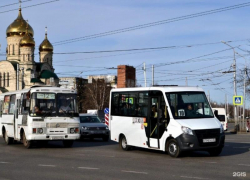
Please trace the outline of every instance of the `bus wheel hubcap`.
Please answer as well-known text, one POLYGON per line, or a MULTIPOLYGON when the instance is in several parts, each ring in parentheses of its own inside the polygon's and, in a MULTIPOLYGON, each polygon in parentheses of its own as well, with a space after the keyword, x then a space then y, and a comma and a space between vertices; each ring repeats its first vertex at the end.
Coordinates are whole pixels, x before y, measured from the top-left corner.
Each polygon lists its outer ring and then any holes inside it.
POLYGON ((176 144, 172 143, 171 143, 169 147, 169 151, 171 154, 175 154, 175 153, 177 149, 177 148, 176 144))
POLYGON ((126 148, 127 144, 126 139, 124 137, 122 140, 122 147, 125 148, 126 148))

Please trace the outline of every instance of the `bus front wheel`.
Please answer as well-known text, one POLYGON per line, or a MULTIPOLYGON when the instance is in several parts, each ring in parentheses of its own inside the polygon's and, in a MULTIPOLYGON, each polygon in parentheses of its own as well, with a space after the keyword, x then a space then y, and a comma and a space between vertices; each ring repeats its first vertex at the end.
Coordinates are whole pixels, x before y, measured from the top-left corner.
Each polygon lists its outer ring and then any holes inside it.
POLYGON ((119 144, 121 149, 122 149, 126 151, 127 151, 131 148, 129 147, 131 146, 127 145, 127 141, 125 136, 123 134, 120 138, 119 144))
POLYGON ((32 142, 32 141, 27 140, 26 137, 25 133, 23 131, 23 139, 22 137, 24 147, 28 149, 31 148, 32 142))
POLYGON ((168 153, 171 157, 175 157, 176 158, 180 156, 180 149, 178 143, 175 139, 171 139, 167 142, 166 147, 166 149, 168 153))

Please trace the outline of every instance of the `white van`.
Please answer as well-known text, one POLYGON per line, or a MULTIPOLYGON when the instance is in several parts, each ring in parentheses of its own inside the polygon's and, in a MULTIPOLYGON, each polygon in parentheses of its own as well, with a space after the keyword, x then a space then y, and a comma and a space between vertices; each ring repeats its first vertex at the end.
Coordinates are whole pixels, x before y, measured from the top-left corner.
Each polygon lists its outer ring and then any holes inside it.
POLYGON ((224 145, 225 136, 222 125, 214 115, 203 89, 196 87, 189 87, 168 86, 164 87, 130 88, 121 88, 112 90, 110 96, 110 121, 109 126, 110 130, 111 140, 118 142, 120 146, 123 150, 127 150, 132 146, 158 150, 168 152, 171 157, 178 157, 183 151, 190 151, 201 150, 208 151, 211 155, 216 156, 220 154, 224 145))
POLYGON ((218 112, 218 117, 217 118, 221 123, 223 125, 224 131, 227 131, 227 125, 228 121, 226 113, 225 108, 212 108, 214 113, 216 109, 218 112))

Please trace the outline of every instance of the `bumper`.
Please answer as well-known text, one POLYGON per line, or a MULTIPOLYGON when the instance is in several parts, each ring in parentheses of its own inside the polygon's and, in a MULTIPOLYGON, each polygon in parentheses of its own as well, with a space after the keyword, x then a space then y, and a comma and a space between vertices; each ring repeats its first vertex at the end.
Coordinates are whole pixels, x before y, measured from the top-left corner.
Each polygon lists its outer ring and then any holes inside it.
POLYGON ((212 143, 203 143, 199 142, 197 136, 193 135, 191 135, 183 134, 177 137, 176 139, 179 145, 181 151, 192 151, 203 150, 205 151, 211 149, 220 147, 224 147, 225 138, 225 134, 223 133, 224 134, 220 134, 219 137, 216 137, 216 142, 212 143))
POLYGON ((43 134, 39 135, 31 135, 26 138, 29 140, 76 140, 80 138, 80 134, 75 134, 59 135, 52 135, 43 134))
POLYGON ((81 133, 81 137, 92 138, 96 138, 109 137, 110 133, 110 132, 109 130, 95 131, 91 131, 85 130, 87 131, 82 131, 81 133))

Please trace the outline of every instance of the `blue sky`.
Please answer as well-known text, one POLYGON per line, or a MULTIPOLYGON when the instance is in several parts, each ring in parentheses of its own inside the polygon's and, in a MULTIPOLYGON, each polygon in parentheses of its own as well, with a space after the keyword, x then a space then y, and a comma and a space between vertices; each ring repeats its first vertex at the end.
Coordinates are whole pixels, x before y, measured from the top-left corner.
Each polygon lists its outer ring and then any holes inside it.
MULTIPOLYGON (((190 47, 138 52, 128 52, 89 54, 54 55, 53 61, 55 70, 59 77, 72 76, 80 76, 85 78, 89 75, 110 74, 116 74, 116 70, 105 69, 111 67, 115 67, 122 64, 131 65, 137 67, 137 82, 144 86, 144 81, 141 63, 145 62, 147 67, 147 81, 149 86, 151 83, 151 67, 153 63, 156 66, 155 71, 155 82, 158 84, 165 84, 185 85, 185 78, 187 77, 189 86, 201 86, 206 92, 210 91, 211 99, 220 102, 224 102, 225 94, 228 94, 229 102, 231 102, 233 91, 233 74, 224 74, 220 72, 229 70, 233 62, 233 51, 229 50, 212 55, 203 57, 192 62, 185 60, 228 49, 227 45, 220 43, 207 45, 190 47), (184 61, 185 63, 174 64, 171 62, 184 61)), ((236 1, 230 0, 205 0, 201 1, 195 0, 123 0, 96 0, 92 1, 78 0, 59 0, 61 1, 29 8, 23 9, 22 13, 24 18, 29 20, 29 24, 33 27, 35 34, 34 39, 38 47, 44 38, 44 28, 48 25, 48 37, 51 43, 60 41, 104 32, 138 25, 177 17, 247 2, 240 0, 236 1)), ((54 53, 65 52, 74 52, 108 50, 141 48, 189 45, 198 44, 219 42, 222 40, 235 42, 229 43, 233 46, 239 46, 245 49, 249 49, 249 27, 250 7, 242 8, 210 15, 175 22, 152 27, 103 37, 54 46, 54 53)), ((5 13, 0 13, 1 19, 0 35, 1 53, 5 53, 6 43, 6 29, 13 21, 17 16, 18 10, 5 13)), ((245 60, 241 58, 237 57, 238 76, 244 66, 245 60)), ((33 0, 22 4, 23 7, 48 1, 50 0, 33 0)), ((0 8, 0 12, 18 8, 18 3, 16 5, 0 8)), ((0 6, 17 2, 17 0, 1 0, 0 6)), ((246 52, 236 50, 248 59, 247 63, 249 64, 249 57, 246 52)), ((243 95, 243 90, 238 83, 238 95, 243 95)), ((39 58, 37 54, 34 60, 38 61, 39 58)), ((4 56, 0 56, 1 60, 6 58, 4 56)))

